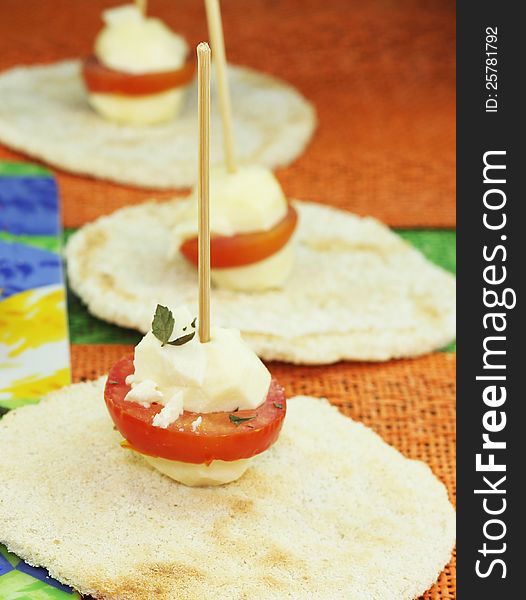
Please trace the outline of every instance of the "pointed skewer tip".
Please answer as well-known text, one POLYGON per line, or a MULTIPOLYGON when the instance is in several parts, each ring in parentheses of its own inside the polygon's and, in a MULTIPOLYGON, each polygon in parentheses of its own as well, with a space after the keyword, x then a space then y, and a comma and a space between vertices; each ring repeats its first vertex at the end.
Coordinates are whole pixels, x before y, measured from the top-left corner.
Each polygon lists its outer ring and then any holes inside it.
POLYGON ((197 46, 197 54, 199 55, 210 54, 210 47, 207 42, 200 42, 197 46))

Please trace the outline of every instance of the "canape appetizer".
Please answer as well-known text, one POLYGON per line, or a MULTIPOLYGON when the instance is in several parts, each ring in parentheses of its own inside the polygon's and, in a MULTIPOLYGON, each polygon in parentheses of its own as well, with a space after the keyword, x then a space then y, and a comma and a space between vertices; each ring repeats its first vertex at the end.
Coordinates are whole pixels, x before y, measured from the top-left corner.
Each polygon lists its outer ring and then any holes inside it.
MULTIPOLYGON (((191 89, 195 90, 194 61, 187 60, 186 41, 172 32, 187 33, 182 21, 160 21, 143 16, 145 0, 136 0, 141 10, 129 5, 134 0, 115 0, 106 4, 129 4, 104 12, 104 21, 93 29, 91 43, 82 57, 45 64, 20 65, 0 71, 0 144, 66 171, 135 187, 153 190, 190 189, 197 181, 194 161, 196 105, 191 89)), ((228 64, 228 78, 235 100, 235 129, 239 134, 237 141, 239 163, 255 163, 274 168, 288 165, 304 152, 316 128, 317 120, 315 106, 290 84, 255 69, 228 64)), ((213 164, 219 164, 223 159, 214 143, 213 164)), ((191 5, 173 1, 170 6, 184 11, 191 5)), ((190 20, 201 15, 191 10, 190 20)), ((148 12, 150 18, 159 2, 148 12)), ((214 61, 217 67, 217 53, 214 47, 214 61)), ((93 3, 84 2, 87 11, 93 3)))
POLYGON ((186 88, 193 78, 194 64, 188 59, 189 49, 183 37, 170 30, 161 20, 145 16, 136 5, 124 5, 103 12, 104 27, 96 38, 93 54, 84 61, 82 71, 90 105, 104 118, 121 123, 144 125, 159 123, 173 119, 180 111, 184 101, 186 88))
POLYGON ((242 339, 238 331, 233 329, 212 328, 210 341, 202 344, 196 334, 196 321, 185 308, 172 311, 158 305, 151 329, 136 347, 134 357, 125 357, 115 364, 109 373, 105 389, 105 401, 115 425, 124 438, 123 446, 142 455, 147 462, 161 472, 179 482, 189 486, 218 485, 234 481, 243 475, 253 458, 268 449, 277 440, 286 412, 286 403, 284 391, 257 356, 242 339))
MULTIPOLYGON (((297 222, 297 212, 288 202, 278 181, 269 169, 258 166, 237 165, 235 159, 230 92, 227 75, 227 64, 219 2, 215 0, 205 0, 208 25, 216 69, 217 89, 222 124, 225 165, 212 170, 210 185, 210 200, 211 208, 210 223, 212 235, 211 246, 211 277, 215 286, 243 291, 259 291, 281 287, 289 275, 294 261, 292 238, 297 222)), ((175 231, 175 255, 179 252, 193 264, 197 265, 198 248, 197 237, 197 186, 190 199, 186 213, 180 213, 175 231)))
MULTIPOLYGON (((211 171, 210 192, 211 264, 211 280, 216 286, 245 291, 259 291, 282 286, 289 275, 294 263, 293 235, 297 222, 297 214, 294 208, 287 200, 279 183, 270 170, 258 166, 244 166, 231 173, 222 166, 211 171)), ((197 189, 195 189, 184 214, 180 214, 175 230, 175 251, 180 253, 193 264, 197 265, 198 246, 197 241, 197 189)))

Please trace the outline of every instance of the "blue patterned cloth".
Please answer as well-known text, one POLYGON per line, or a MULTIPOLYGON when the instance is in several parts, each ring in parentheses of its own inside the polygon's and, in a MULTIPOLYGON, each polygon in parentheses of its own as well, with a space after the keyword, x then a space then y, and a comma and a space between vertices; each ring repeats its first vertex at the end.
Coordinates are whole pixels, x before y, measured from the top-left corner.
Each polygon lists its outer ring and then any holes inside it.
POLYGON ((0 189, 0 230, 15 235, 58 235, 60 231, 58 203, 58 193, 55 180, 50 176, 38 177, 34 176, 3 177, 0 189))
POLYGON ((0 299, 6 298, 12 295, 32 289, 51 284, 58 284, 62 282, 61 258, 56 253, 23 244, 10 242, 4 242, 0 241, 0 299))

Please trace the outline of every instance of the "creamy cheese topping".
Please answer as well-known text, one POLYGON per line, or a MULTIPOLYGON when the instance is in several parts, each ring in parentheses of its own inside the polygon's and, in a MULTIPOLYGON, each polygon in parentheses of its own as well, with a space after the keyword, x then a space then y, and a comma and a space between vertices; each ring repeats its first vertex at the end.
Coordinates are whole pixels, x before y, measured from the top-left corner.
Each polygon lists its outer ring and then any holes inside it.
MULTIPOLYGON (((270 385, 271 375, 258 357, 242 339, 237 329, 212 328, 210 341, 204 344, 199 341, 197 332, 192 340, 180 346, 162 344, 150 330, 135 348, 134 362, 135 372, 126 379, 133 386, 125 400, 143 403, 156 402, 165 406, 155 418, 153 425, 167 428, 184 410, 199 413, 230 411, 256 408, 265 401, 270 385)), ((189 333, 191 329, 192 316, 186 308, 174 310, 175 326, 171 340, 189 333)), ((197 431, 200 424, 197 418, 194 422, 197 431)))
POLYGON ((159 413, 154 416, 152 424, 155 426, 162 428, 166 428, 177 419, 184 409, 183 400, 183 395, 181 391, 177 391, 159 413))
POLYGON ((137 7, 133 5, 124 5, 103 12, 104 27, 96 38, 94 51, 99 60, 107 66, 116 70, 129 73, 146 73, 167 71, 181 68, 185 64, 188 53, 188 46, 183 37, 174 33, 159 19, 149 17, 145 18, 137 7))
POLYGON ((193 432, 195 433, 198 429, 202 422, 202 416, 200 415, 196 420, 192 422, 191 427, 193 432))
MULTIPOLYGON (((212 234, 229 236, 241 233, 269 230, 285 217, 288 211, 287 200, 279 183, 271 171, 261 166, 240 166, 235 173, 228 173, 224 167, 216 167, 211 170, 210 179, 210 226, 212 234)), ((198 217, 197 187, 192 194, 186 211, 181 216, 175 230, 177 251, 183 240, 197 236, 198 217)))
POLYGON ((153 380, 145 379, 137 383, 133 383, 133 376, 127 378, 127 383, 129 378, 132 385, 132 390, 126 395, 126 400, 136 402, 145 407, 149 407, 152 402, 161 402, 164 398, 162 393, 157 388, 157 384, 153 380))

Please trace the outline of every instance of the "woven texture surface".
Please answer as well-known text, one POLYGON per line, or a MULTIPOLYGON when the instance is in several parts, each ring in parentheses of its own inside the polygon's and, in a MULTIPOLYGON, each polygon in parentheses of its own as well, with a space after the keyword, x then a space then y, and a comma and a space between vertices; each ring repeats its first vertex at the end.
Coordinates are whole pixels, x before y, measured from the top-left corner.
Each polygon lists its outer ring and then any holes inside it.
MULTIPOLYGON (((269 365, 272 372, 286 388, 288 395, 305 394, 327 398, 347 415, 373 428, 387 441, 409 457, 424 460, 447 487, 451 501, 455 502, 455 387, 454 382, 456 359, 454 354, 434 354, 415 360, 394 361, 382 364, 357 363, 318 367, 298 367, 276 363, 269 365)), ((72 374, 75 382, 94 378, 107 372, 110 366, 123 355, 132 353, 134 347, 127 345, 72 345, 72 374)), ((428 600, 455 600, 455 563, 453 558, 433 588, 422 597, 428 600)))
MULTIPOLYGON (((277 172, 288 196, 330 203, 363 214, 370 214, 395 227, 452 227, 455 223, 455 4, 453 0, 255 0, 224 0, 222 4, 228 55, 232 62, 245 64, 286 79, 316 104, 320 127, 306 153, 292 165, 277 172)), ((92 0, 88 3, 63 0, 3 0, 0 23, 0 70, 19 64, 54 61, 88 54, 100 25, 100 9, 119 2, 92 0)), ((152 193, 59 173, 65 226, 77 226, 127 203, 141 202, 152 193)), ((194 0, 150 0, 150 12, 163 18, 193 44, 207 38, 203 4, 194 0)), ((20 159, 18 155, 0 148, 0 158, 20 159)))

